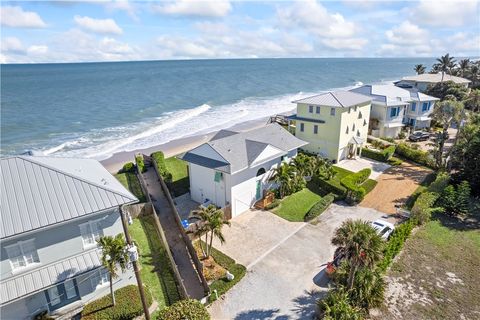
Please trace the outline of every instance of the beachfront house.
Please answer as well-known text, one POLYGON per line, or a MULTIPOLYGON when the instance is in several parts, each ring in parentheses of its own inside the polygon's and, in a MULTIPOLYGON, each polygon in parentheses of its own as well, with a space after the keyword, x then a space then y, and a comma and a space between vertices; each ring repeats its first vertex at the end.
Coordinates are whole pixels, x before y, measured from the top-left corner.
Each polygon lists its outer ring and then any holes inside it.
POLYGON ((371 98, 367 96, 353 92, 347 91, 336 91, 317 95, 298 100, 293 102, 297 104, 297 113, 288 117, 289 125, 289 129, 293 134, 300 139, 308 142, 308 145, 301 148, 311 153, 318 154, 335 162, 349 158, 354 158, 361 155, 361 148, 367 139, 368 123, 370 116, 370 110, 371 98))
POLYGON ((379 137, 386 137, 397 138, 403 127, 407 125, 411 126, 415 129, 428 128, 431 120, 430 115, 433 110, 434 104, 438 99, 422 93, 415 89, 406 89, 398 87, 392 84, 384 85, 366 85, 352 89, 350 91, 369 96, 372 100, 369 127, 369 133, 374 136, 379 137))
MULTIPOLYGON (((95 160, 45 157, 18 156, 1 159, 0 183, 1 189, 1 262, 0 292, 1 296, 0 313, 2 319, 31 319, 36 315, 45 310, 51 315, 58 316, 74 315, 88 302, 109 293, 109 280, 107 271, 100 264, 101 255, 96 241, 103 235, 114 236, 124 232, 119 212, 122 205, 133 203, 139 201, 131 194, 95 160)), ((115 280, 115 288, 136 283, 133 271, 128 270, 115 280)))
POLYGON ((189 163, 190 194, 192 200, 204 205, 213 204, 224 209, 228 218, 235 217, 251 208, 257 201, 263 198, 264 192, 274 186, 270 180, 273 169, 283 161, 288 161, 297 155, 297 149, 307 144, 291 134, 278 124, 273 123, 255 129, 243 132, 237 132, 226 130, 221 130, 209 141, 187 152, 182 158, 189 163))
POLYGON ((395 85, 404 88, 411 88, 416 89, 423 92, 427 89, 429 85, 434 85, 443 81, 443 82, 452 81, 457 84, 460 84, 467 88, 471 82, 470 80, 463 78, 447 74, 443 74, 443 80, 442 77, 442 73, 440 72, 438 73, 429 73, 421 74, 413 76, 404 77, 399 81, 395 82, 395 85))

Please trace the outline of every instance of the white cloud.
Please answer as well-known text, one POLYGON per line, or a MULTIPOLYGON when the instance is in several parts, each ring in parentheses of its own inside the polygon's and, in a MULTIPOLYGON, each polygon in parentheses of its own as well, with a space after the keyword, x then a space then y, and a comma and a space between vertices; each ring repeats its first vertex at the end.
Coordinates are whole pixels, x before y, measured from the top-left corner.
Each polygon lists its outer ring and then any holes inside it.
POLYGON ((128 1, 126 0, 117 0, 115 1, 109 1, 105 3, 105 6, 108 11, 122 11, 126 13, 129 17, 136 21, 139 21, 138 12, 138 8, 136 4, 128 1))
POLYGON ((204 45, 198 41, 195 42, 189 39, 182 37, 174 37, 165 35, 157 38, 157 44, 161 51, 161 55, 165 57, 193 58, 207 58, 216 56, 216 52, 204 45))
POLYGON ((470 35, 463 32, 459 32, 445 39, 445 46, 447 47, 454 48, 458 52, 457 55, 464 55, 468 56, 472 55, 479 56, 480 54, 480 35, 470 35))
POLYGON ((421 28, 407 20, 395 27, 390 30, 387 30, 385 34, 388 40, 389 41, 394 44, 405 45, 418 45, 429 41, 429 32, 421 28))
POLYGON ((95 19, 90 17, 84 16, 80 16, 76 15, 74 18, 75 23, 84 30, 96 33, 105 34, 122 34, 123 30, 119 27, 113 19, 95 19))
POLYGON ((19 53, 24 52, 24 48, 22 43, 18 38, 14 37, 7 37, 1 40, 1 51, 4 52, 15 52, 19 53))
POLYGON ((27 50, 27 54, 32 55, 43 55, 47 53, 48 51, 48 46, 44 45, 31 45, 27 50))
POLYGON ((17 6, 2 6, 0 9, 1 16, 0 21, 3 26, 19 28, 42 28, 46 27, 46 23, 42 19, 36 12, 30 11, 24 11, 21 7, 17 6))
POLYGON ((368 40, 367 39, 359 38, 351 38, 347 39, 324 39, 320 42, 328 47, 338 50, 343 50, 341 49, 350 50, 362 50, 368 42, 368 40))
POLYGON ((178 0, 164 4, 151 6, 155 12, 164 14, 175 15, 195 16, 202 17, 224 17, 231 11, 232 7, 229 1, 225 0, 213 1, 206 1, 184 0, 178 0))
POLYGON ((412 19, 418 23, 424 25, 428 25, 442 27, 456 27, 466 25, 473 23, 479 24, 479 2, 476 0, 462 0, 458 1, 448 0, 437 1, 429 0, 423 0, 417 5, 409 9, 412 19))
POLYGON ((132 47, 129 44, 118 41, 112 38, 106 37, 100 41, 100 47, 102 51, 108 54, 113 54, 120 55, 133 53, 134 51, 132 47))

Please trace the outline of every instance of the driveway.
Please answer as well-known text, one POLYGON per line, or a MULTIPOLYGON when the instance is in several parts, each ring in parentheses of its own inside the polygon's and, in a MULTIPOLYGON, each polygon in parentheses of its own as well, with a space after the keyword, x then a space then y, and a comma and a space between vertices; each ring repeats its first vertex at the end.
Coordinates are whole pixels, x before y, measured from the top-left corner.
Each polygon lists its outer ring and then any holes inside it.
MULTIPOLYGON (((241 221, 234 221, 237 226, 224 230, 225 235, 233 242, 228 250, 232 256, 236 254, 238 260, 250 261, 248 271, 244 278, 223 297, 212 304, 208 309, 214 319, 310 319, 315 312, 316 300, 321 297, 328 289, 328 280, 324 272, 325 265, 332 258, 335 248, 331 245, 330 240, 335 229, 348 218, 374 220, 384 215, 370 208, 352 207, 332 204, 330 208, 322 214, 317 225, 302 223, 293 223, 285 221, 286 225, 292 225, 292 229, 280 231, 282 235, 271 235, 278 232, 270 227, 270 221, 275 221, 279 218, 268 212, 262 212, 266 215, 258 220, 251 216, 241 221), (261 240, 250 240, 253 232, 237 233, 237 240, 231 237, 230 232, 240 227, 246 230, 252 227, 249 222, 264 222, 256 226, 257 232, 255 239, 269 238, 268 243, 274 245, 270 248, 261 240), (278 237, 277 243, 273 243, 273 237, 278 237), (256 246, 262 247, 260 251, 256 246), (236 249, 232 250, 233 245, 236 249)), ((226 252, 225 246, 219 249, 226 252)))
POLYGON ((377 180, 378 182, 375 188, 369 193, 366 196, 359 206, 372 208, 388 214, 392 214, 396 213, 395 204, 403 204, 407 199, 417 188, 423 180, 432 170, 419 166, 415 164, 404 161, 401 165, 392 167, 384 172, 377 180))
POLYGON ((337 166, 342 168, 353 172, 357 172, 363 169, 368 168, 372 170, 371 174, 369 178, 372 179, 377 180, 380 175, 391 166, 387 164, 366 158, 358 158, 356 159, 349 159, 340 161, 337 166))

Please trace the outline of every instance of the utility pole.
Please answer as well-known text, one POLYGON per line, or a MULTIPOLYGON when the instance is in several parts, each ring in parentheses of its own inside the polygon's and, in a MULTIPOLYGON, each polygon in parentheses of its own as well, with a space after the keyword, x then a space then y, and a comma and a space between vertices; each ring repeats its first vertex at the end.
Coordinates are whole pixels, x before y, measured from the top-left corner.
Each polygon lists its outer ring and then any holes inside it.
MULTIPOLYGON (((142 282, 140 275, 137 261, 135 260, 136 261, 132 261, 132 263, 136 279, 143 308, 146 320, 150 320, 149 307, 146 299, 142 282)), ((123 205, 119 207, 120 213, 125 236, 126 236, 126 240, 128 245, 131 246, 132 244, 131 238, 128 232, 128 229, 125 215, 123 209, 123 205)))

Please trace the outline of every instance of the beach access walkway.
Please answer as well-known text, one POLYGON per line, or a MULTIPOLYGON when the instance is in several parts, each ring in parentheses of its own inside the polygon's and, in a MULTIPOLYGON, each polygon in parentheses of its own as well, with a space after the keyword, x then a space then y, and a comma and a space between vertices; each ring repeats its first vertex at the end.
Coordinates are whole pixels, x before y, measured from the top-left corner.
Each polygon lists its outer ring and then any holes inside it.
POLYGON ((153 205, 158 216, 167 241, 188 295, 192 298, 196 299, 200 299, 204 297, 204 288, 194 266, 183 238, 174 217, 175 213, 172 209, 159 181, 155 171, 152 167, 147 171, 142 174, 153 205))

